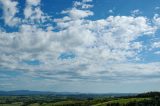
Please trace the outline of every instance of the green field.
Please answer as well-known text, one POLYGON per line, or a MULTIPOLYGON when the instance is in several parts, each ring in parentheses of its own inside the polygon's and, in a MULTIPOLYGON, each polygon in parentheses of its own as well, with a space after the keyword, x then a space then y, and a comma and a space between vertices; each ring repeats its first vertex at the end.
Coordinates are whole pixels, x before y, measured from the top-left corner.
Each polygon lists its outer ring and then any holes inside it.
POLYGON ((24 104, 21 102, 13 102, 15 103, 7 104, 0 104, 0 106, 22 106, 24 104))
POLYGON ((19 102, 17 102, 9 104, 0 104, 0 106, 111 106, 109 105, 113 106, 117 106, 118 103, 118 106, 126 106, 128 103, 133 102, 140 102, 148 100, 152 100, 149 98, 126 98, 128 99, 121 98, 117 98, 115 101, 115 99, 105 102, 94 104, 94 102, 92 101, 79 101, 75 100, 74 102, 74 100, 70 101, 72 100, 67 101, 63 101, 52 103, 41 103, 43 104, 37 103, 32 103, 27 105, 23 105, 23 103, 19 102), (115 104, 117 105, 114 105, 115 104))
POLYGON ((147 100, 150 100, 150 98, 127 98, 129 99, 124 99, 112 100, 107 102, 101 103, 94 105, 92 106, 106 106, 108 104, 113 104, 116 103, 114 104, 119 103, 120 105, 124 105, 130 102, 139 102, 147 100))

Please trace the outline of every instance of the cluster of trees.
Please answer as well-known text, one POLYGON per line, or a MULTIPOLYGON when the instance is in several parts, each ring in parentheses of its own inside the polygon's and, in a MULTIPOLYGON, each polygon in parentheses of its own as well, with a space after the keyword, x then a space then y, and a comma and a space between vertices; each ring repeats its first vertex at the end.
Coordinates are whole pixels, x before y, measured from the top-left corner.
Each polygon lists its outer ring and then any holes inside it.
MULTIPOLYGON (((140 94, 136 96, 133 97, 140 98, 148 98, 150 99, 146 99, 141 101, 131 101, 127 103, 114 103, 110 102, 112 103, 108 103, 101 105, 98 106, 160 106, 160 92, 149 92, 147 93, 140 94)), ((125 97, 126 99, 129 98, 128 99, 132 97, 125 97)))
POLYGON ((160 100, 156 101, 158 100, 143 100, 145 101, 141 101, 139 102, 135 101, 129 102, 125 104, 115 103, 109 103, 105 105, 101 105, 104 106, 160 106, 160 100))

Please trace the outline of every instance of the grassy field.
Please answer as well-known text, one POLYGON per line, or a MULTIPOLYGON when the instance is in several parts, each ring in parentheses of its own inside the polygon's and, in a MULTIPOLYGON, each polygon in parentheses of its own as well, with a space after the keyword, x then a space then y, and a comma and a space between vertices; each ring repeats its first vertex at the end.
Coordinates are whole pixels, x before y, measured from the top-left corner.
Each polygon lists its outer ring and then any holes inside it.
POLYGON ((0 106, 22 106, 23 103, 19 102, 14 102, 16 103, 8 104, 0 104, 0 106))
POLYGON ((66 106, 68 105, 69 106, 75 105, 78 104, 76 105, 81 104, 83 103, 80 101, 60 101, 62 102, 50 103, 43 104, 40 106, 63 106, 61 105, 66 106))
POLYGON ((102 103, 100 103, 92 106, 106 106, 108 104, 115 103, 119 103, 120 105, 129 103, 130 102, 135 102, 133 101, 138 102, 146 100, 150 100, 150 98, 129 98, 127 99, 122 99, 114 100, 102 103))
MULTIPOLYGON (((30 104, 27 106, 81 106, 83 104, 89 106, 106 106, 108 104, 115 103, 119 103, 120 105, 124 105, 130 102, 138 102, 146 100, 150 100, 150 98, 130 98, 126 99, 122 98, 117 98, 116 100, 114 99, 107 102, 104 102, 93 105, 92 105, 87 104, 89 105, 85 104, 88 102, 80 101, 63 101, 52 103, 41 103, 43 104, 36 103, 30 104)), ((0 106, 21 106, 24 104, 20 102, 14 102, 16 103, 8 104, 0 104, 0 106)))

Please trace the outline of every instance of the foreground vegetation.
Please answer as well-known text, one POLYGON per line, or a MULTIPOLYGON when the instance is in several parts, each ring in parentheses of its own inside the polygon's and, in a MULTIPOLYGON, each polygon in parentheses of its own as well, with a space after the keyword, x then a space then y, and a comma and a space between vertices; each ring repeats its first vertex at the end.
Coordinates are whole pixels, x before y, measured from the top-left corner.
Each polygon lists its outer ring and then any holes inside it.
POLYGON ((160 106, 160 93, 158 92, 152 92, 148 93, 141 94, 134 96, 116 97, 94 96, 93 98, 86 96, 81 95, 67 96, 43 95, 39 95, 21 96, 0 96, 0 106, 160 106))

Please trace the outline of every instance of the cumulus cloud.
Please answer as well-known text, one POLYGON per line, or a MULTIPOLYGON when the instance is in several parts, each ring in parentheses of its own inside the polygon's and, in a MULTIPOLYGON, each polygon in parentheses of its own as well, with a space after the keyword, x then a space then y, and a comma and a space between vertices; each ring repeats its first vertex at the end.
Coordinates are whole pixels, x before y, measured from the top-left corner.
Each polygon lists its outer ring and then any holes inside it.
MULTIPOLYGON (((53 19, 57 26, 50 25, 45 28, 42 28, 37 25, 37 20, 40 24, 42 22, 38 20, 47 19, 48 16, 44 15, 40 7, 40 0, 26 0, 26 6, 24 10, 25 19, 21 19, 21 23, 17 32, 8 32, 4 30, 0 32, 0 66, 7 69, 14 70, 20 70, 29 74, 34 77, 39 77, 58 80, 84 80, 82 79, 94 80, 101 79, 99 80, 115 79, 124 76, 128 77, 132 76, 132 78, 136 77, 154 75, 159 73, 159 63, 139 64, 135 64, 135 58, 144 50, 144 46, 143 41, 137 39, 140 37, 149 36, 154 34, 157 30, 157 26, 150 24, 150 20, 145 17, 141 16, 136 17, 134 16, 110 16, 103 19, 92 20, 86 19, 90 16, 92 16, 95 14, 88 7, 92 7, 87 4, 93 0, 84 0, 81 2, 75 2, 73 8, 62 11, 61 13, 66 15, 64 17, 57 19, 53 19), (32 25, 28 24, 28 22, 32 22, 32 25), (77 6, 81 6, 80 8, 77 6), (69 57, 74 56, 71 58, 69 57)), ((11 6, 15 12, 10 17, 15 19, 15 15, 17 12, 16 6, 18 2, 13 2, 12 4, 10 0, 5 0, 14 6, 11 6)), ((10 6, 6 5, 3 5, 3 9, 8 8, 6 12, 10 12, 10 6)), ((9 13, 3 12, 4 16, 9 13)), ((5 2, 1 0, 2 3, 4 4, 5 2)))
POLYGON ((0 3, 2 7, 1 7, 3 11, 3 18, 5 22, 6 25, 13 26, 19 22, 19 20, 16 16, 16 15, 18 12, 17 6, 18 2, 17 1, 7 0, 0 0, 0 3))
POLYGON ((93 15, 93 12, 92 12, 88 10, 81 10, 74 8, 73 8, 70 10, 62 11, 62 14, 68 14, 71 18, 76 19, 83 18, 93 15))
POLYGON ((86 2, 81 2, 75 1, 73 5, 75 7, 81 7, 82 9, 86 9, 91 8, 94 6, 90 4, 86 4, 86 2))
POLYGON ((43 22, 47 19, 46 18, 48 19, 47 15, 46 17, 45 14, 41 11, 41 7, 40 9, 41 5, 40 7, 41 0, 26 0, 26 5, 24 11, 24 15, 26 19, 26 20, 23 21, 27 22, 28 22, 28 21, 32 23, 36 22, 34 21, 41 23, 39 22, 43 22))

